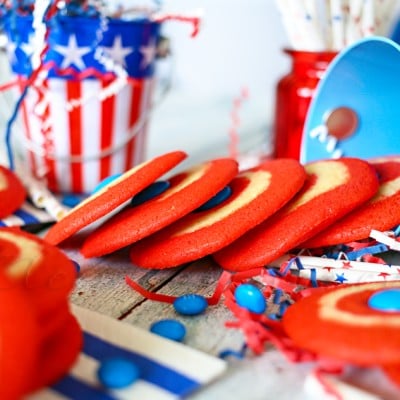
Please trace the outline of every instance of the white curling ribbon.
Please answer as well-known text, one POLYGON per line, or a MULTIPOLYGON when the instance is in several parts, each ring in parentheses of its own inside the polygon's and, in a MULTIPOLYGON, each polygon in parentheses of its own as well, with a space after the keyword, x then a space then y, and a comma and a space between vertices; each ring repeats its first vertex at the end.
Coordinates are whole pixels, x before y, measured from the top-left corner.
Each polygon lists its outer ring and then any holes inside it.
POLYGON ((370 234, 370 238, 374 239, 380 243, 387 245, 391 250, 400 251, 400 243, 396 239, 389 236, 382 232, 375 230, 371 230, 370 234))

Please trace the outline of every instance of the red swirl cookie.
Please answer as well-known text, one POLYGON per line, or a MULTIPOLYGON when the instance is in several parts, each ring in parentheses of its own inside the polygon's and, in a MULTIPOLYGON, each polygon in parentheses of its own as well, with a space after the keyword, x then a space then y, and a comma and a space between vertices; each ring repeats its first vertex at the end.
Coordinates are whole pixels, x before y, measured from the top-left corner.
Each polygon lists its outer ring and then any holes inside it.
POLYGON ((306 248, 311 248, 327 246, 360 240, 368 238, 372 229, 383 231, 391 229, 400 224, 400 158, 392 157, 386 157, 373 160, 369 163, 376 169, 379 179, 380 185, 377 193, 373 198, 353 212, 346 216, 300 246, 306 248))
POLYGON ((323 357, 342 361, 361 366, 400 364, 400 307, 396 311, 379 309, 371 305, 372 296, 380 295, 386 291, 393 289, 400 290, 400 282, 390 281, 335 286, 327 289, 319 289, 313 294, 299 301, 288 308, 283 317, 283 326, 286 332, 296 345, 313 352, 323 357))
POLYGON ((74 286, 77 274, 74 264, 57 248, 51 245, 34 235, 23 231, 17 228, 0 228, 0 247, 1 269, 7 276, 9 280, 23 288, 30 297, 32 305, 35 307, 38 317, 46 315, 53 310, 58 308, 60 304, 63 304, 74 286))
POLYGON ((303 188, 284 208, 225 248, 213 255, 215 260, 224 268, 230 270, 245 270, 265 265, 289 251, 370 199, 378 191, 378 180, 375 170, 365 161, 353 158, 344 158, 337 160, 324 160, 311 163, 305 166, 309 178, 303 188))
POLYGON ((210 161, 174 176, 169 181, 170 187, 164 192, 155 198, 135 207, 129 206, 101 226, 87 237, 81 249, 81 253, 86 257, 90 257, 104 255, 133 243, 159 230, 199 207, 226 186, 236 175, 238 171, 237 161, 227 158, 210 161))
POLYGON ((4 271, 0 271, 0 381, 0 398, 13 400, 23 398, 23 395, 27 393, 33 379, 36 370, 39 353, 39 326, 36 320, 36 316, 29 298, 26 294, 23 289, 14 284, 4 273, 4 271))
POLYGON ((304 169, 296 160, 280 159, 265 162, 255 168, 241 173, 235 177, 229 185, 232 191, 231 196, 213 209, 192 213, 184 217, 160 231, 132 245, 130 255, 132 262, 140 267, 149 268, 163 268, 176 266, 197 259, 214 252, 230 243, 275 212, 293 197, 302 186, 306 176, 304 169))
POLYGON ((25 189, 18 177, 10 170, 0 165, 0 218, 3 218, 11 214, 18 209, 22 205, 26 198, 27 194, 25 189))
POLYGON ((118 178, 109 183, 79 204, 74 208, 64 217, 49 229, 44 239, 51 244, 58 244, 83 228, 114 210, 175 166, 185 158, 186 154, 180 150, 175 152, 167 153, 143 163, 133 168, 118 178))
POLYGON ((31 391, 53 384, 67 373, 73 365, 77 358, 83 346, 83 334, 79 324, 71 313, 68 318, 60 329, 50 338, 42 343, 40 348, 39 363, 40 368, 37 369, 34 375, 34 379, 30 388, 31 391))

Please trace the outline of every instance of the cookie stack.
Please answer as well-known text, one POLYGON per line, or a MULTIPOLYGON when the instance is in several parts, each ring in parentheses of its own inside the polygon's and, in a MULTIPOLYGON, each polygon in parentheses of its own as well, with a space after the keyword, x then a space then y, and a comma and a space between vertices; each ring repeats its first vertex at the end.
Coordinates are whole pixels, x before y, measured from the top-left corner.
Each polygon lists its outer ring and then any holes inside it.
POLYGON ((74 263, 65 256, 60 250, 37 237, 16 228, 0 228, 0 252, 2 263, 0 274, 0 340, 1 344, 0 363, 1 384, 0 389, 0 399, 17 399, 37 389, 55 382, 71 367, 79 353, 82 345, 82 333, 79 325, 69 310, 68 297, 75 283, 77 273, 74 263))

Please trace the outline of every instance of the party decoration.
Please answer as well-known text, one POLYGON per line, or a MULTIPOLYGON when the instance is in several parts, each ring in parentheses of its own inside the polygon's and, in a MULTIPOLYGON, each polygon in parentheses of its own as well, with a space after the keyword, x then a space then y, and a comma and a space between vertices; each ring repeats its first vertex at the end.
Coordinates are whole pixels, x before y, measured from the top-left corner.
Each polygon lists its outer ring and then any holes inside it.
POLYGON ((317 89, 309 109, 303 134, 300 160, 305 163, 320 159, 353 156, 367 159, 400 153, 400 144, 396 128, 399 122, 399 116, 393 104, 397 104, 400 81, 397 76, 397 67, 400 63, 399 45, 389 39, 381 37, 374 37, 361 40, 343 50, 332 62, 317 89))

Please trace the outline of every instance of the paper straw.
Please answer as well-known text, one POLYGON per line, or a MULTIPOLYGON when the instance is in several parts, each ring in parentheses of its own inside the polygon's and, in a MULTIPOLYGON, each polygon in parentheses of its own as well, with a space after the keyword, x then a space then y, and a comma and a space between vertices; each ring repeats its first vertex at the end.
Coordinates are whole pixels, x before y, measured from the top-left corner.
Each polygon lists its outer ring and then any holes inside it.
POLYGON ((344 22, 345 17, 343 13, 342 0, 330 0, 330 12, 332 39, 332 50, 338 51, 342 49, 345 45, 345 37, 344 33, 345 29, 345 20, 344 22))
POLYGON ((375 34, 375 28, 376 24, 375 17, 375 9, 376 7, 375 0, 364 0, 363 8, 362 13, 361 27, 362 31, 362 35, 363 37, 367 37, 375 34))
POLYGON ((296 20, 293 16, 291 10, 288 0, 275 0, 276 3, 281 16, 282 21, 287 35, 291 46, 295 49, 303 49, 303 44, 301 41, 300 35, 298 31, 298 25, 296 20))
POLYGON ((34 178, 30 172, 19 162, 16 167, 16 171, 19 177, 23 183, 27 190, 30 198, 33 204, 37 207, 43 209, 52 217, 56 220, 58 220, 65 216, 69 211, 69 209, 61 204, 58 200, 48 189, 44 183, 34 178))
POLYGON ((362 14, 362 7, 365 0, 351 0, 349 6, 349 15, 346 32, 346 44, 350 44, 355 41, 359 40, 362 36, 361 22, 362 14))
MULTIPOLYGON (((398 266, 386 264, 382 264, 358 261, 351 261, 343 259, 341 260, 323 257, 303 256, 298 256, 298 258, 304 268, 316 268, 328 270, 336 269, 339 270, 356 270, 362 272, 382 273, 382 272, 390 274, 400 274, 400 265, 398 266)), ((272 266, 279 267, 284 263, 296 257, 292 255, 286 255, 279 258, 273 262, 272 266)), ((298 269, 294 262, 292 267, 298 269)))
POLYGON ((321 257, 301 256, 286 255, 279 258, 268 266, 279 268, 286 262, 296 257, 301 263, 301 268, 295 261, 290 264, 290 269, 296 271, 300 277, 328 282, 347 283, 370 282, 388 280, 400 280, 400 266, 355 261, 339 260, 321 257))
POLYGON ((379 5, 377 5, 375 9, 377 14, 376 19, 376 29, 375 34, 385 36, 389 33, 393 20, 399 16, 395 13, 394 14, 396 3, 397 5, 397 0, 380 0, 379 5))

